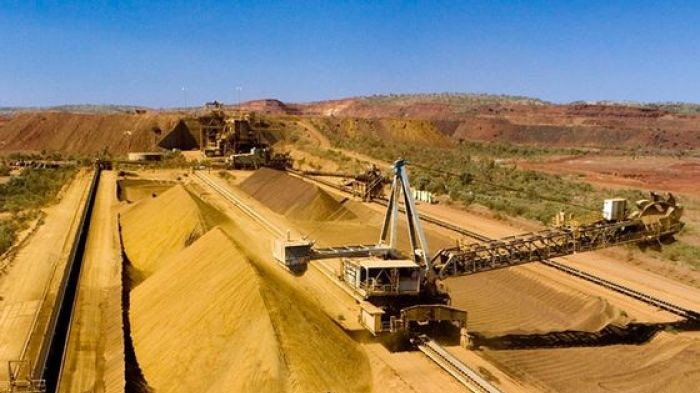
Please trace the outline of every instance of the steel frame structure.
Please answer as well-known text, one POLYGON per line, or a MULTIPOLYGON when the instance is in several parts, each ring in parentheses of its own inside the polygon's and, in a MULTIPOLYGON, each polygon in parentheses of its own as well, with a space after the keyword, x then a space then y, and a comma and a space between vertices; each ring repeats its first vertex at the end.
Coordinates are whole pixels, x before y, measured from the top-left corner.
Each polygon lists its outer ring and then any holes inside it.
POLYGON ((473 243, 440 250, 432 259, 434 272, 439 278, 466 275, 537 261, 605 248, 632 242, 647 241, 657 241, 664 237, 678 232, 682 227, 682 223, 662 220, 646 224, 639 220, 627 220, 616 222, 602 222, 573 228, 551 229, 501 239, 484 243, 473 243))

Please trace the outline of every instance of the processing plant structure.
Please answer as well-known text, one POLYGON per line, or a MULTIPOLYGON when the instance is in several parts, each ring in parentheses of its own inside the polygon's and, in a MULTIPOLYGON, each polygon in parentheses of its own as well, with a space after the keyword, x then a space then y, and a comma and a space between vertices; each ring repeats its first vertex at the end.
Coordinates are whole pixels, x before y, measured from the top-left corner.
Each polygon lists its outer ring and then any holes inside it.
POLYGON ((253 113, 241 113, 230 114, 224 111, 222 104, 214 102, 207 105, 208 113, 198 117, 200 148, 206 156, 214 158, 218 157, 223 159, 227 167, 233 169, 256 169, 263 166, 281 169, 291 168, 292 162, 291 157, 285 153, 275 153, 266 141, 261 128, 257 125, 253 113))

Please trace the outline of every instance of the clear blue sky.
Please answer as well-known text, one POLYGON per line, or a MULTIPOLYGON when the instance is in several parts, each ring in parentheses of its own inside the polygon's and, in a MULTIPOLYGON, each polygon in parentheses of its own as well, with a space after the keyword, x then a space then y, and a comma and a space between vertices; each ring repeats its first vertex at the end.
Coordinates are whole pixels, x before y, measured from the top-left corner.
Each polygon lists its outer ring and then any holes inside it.
POLYGON ((215 99, 231 103, 238 101, 239 86, 241 99, 272 98, 299 102, 370 94, 437 92, 476 92, 533 96, 557 102, 579 100, 700 101, 700 2, 662 1, 292 1, 56 1, 0 0, 0 106, 54 105, 71 103, 132 104, 160 107, 182 106, 186 97, 191 106, 215 99))

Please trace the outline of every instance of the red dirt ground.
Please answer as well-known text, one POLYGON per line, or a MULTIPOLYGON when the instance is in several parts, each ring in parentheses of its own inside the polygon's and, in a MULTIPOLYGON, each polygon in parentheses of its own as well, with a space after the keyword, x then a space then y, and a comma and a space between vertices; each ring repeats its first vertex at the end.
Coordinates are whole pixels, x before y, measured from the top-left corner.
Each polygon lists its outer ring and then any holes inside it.
POLYGON ((458 105, 428 99, 408 101, 399 99, 376 102, 360 99, 348 99, 293 106, 306 114, 342 117, 375 118, 415 118, 435 121, 445 134, 458 139, 564 147, 586 147, 610 149, 650 147, 656 149, 695 149, 700 147, 700 115, 675 113, 658 108, 615 105, 583 104, 558 105, 537 103, 502 101, 458 105))
POLYGON ((700 193, 700 158, 689 157, 681 158, 654 156, 635 157, 629 156, 587 155, 586 156, 558 157, 542 161, 522 161, 517 164, 520 168, 558 174, 582 174, 588 182, 606 187, 636 188, 644 190, 652 190, 687 194, 697 197, 700 193))

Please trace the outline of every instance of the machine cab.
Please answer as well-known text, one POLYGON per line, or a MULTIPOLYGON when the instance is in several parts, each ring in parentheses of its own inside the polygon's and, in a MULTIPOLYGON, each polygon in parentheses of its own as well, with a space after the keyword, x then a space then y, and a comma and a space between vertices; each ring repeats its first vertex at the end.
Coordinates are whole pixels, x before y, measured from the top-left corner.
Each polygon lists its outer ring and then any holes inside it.
POLYGON ((343 281, 354 291, 365 298, 376 296, 418 295, 420 291, 421 269, 418 264, 411 260, 392 260, 373 257, 367 258, 343 258, 342 265, 343 281))
POLYGON ((288 239, 275 239, 273 243, 273 257, 280 263, 290 270, 305 269, 311 258, 313 243, 306 240, 293 241, 288 239))

